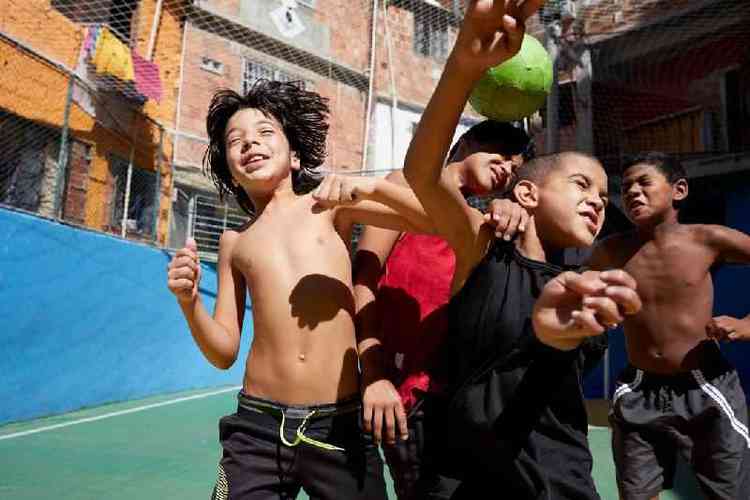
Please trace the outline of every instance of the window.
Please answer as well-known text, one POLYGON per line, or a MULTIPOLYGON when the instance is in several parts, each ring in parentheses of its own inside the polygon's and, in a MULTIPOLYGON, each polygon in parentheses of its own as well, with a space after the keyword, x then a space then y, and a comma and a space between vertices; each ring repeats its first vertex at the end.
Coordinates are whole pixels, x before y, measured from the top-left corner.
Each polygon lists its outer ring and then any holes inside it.
POLYGON ((110 227, 118 233, 122 231, 123 216, 126 210, 125 204, 127 200, 127 215, 125 219, 126 229, 125 234, 130 237, 149 237, 153 235, 156 206, 155 205, 156 177, 154 172, 143 170, 133 165, 130 183, 128 187, 128 161, 113 155, 110 159, 110 169, 113 181, 113 190, 111 198, 110 227))
MULTIPOLYGON (((302 80, 300 77, 289 73, 272 66, 256 62, 248 59, 244 59, 244 63, 242 83, 242 94, 247 93, 254 83, 260 79, 264 79, 283 82, 298 81, 302 80)), ((303 80, 303 87, 309 89, 312 85, 308 82, 303 80)))
POLYGON ((133 16, 139 0, 52 0, 52 7, 76 23, 107 25, 116 37, 128 45, 131 39, 133 16))
POLYGON ((60 135, 56 130, 43 127, 15 115, 0 110, 0 203, 33 212, 43 212, 47 215, 52 215, 56 192, 55 187, 60 141, 60 135))
POLYGON ((431 57, 440 60, 446 59, 449 53, 451 44, 450 35, 448 28, 448 21, 446 16, 438 14, 434 11, 428 10, 426 11, 419 11, 414 13, 414 48, 417 53, 426 57, 431 57))
POLYGON ((201 68, 207 71, 220 75, 224 74, 224 65, 222 62, 218 61, 204 55, 201 59, 201 68))

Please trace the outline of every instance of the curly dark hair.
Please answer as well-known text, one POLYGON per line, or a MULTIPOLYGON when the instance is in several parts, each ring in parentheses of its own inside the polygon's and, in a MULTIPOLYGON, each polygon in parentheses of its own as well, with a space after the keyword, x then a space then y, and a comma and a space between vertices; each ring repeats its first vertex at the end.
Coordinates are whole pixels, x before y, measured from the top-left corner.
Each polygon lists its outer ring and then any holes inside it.
POLYGON ((255 215, 255 208, 243 188, 234 184, 227 162, 225 147, 225 133, 228 122, 237 111, 248 108, 257 109, 267 116, 275 118, 280 124, 292 150, 300 160, 300 170, 292 172, 292 182, 295 193, 300 194, 311 190, 321 181, 316 171, 326 158, 326 139, 329 125, 327 120, 330 112, 327 99, 314 92, 305 90, 302 81, 284 82, 258 79, 244 96, 230 89, 220 89, 214 95, 210 104, 206 122, 209 144, 203 158, 204 172, 215 184, 222 200, 229 194, 233 195, 241 208, 251 215, 255 215))

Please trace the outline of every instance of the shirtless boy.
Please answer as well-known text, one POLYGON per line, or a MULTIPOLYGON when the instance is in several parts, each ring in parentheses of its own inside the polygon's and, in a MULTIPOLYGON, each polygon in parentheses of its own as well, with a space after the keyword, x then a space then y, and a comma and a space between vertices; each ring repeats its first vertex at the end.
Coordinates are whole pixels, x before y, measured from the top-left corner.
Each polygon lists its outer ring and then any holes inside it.
POLYGON ((432 451, 451 457, 454 465, 464 469, 464 480, 452 498, 484 498, 489 490, 507 498, 598 499, 591 475, 591 456, 586 439, 587 426, 580 385, 581 365, 577 345, 557 347, 541 344, 536 337, 556 340, 560 331, 574 330, 592 335, 621 320, 619 305, 627 312, 637 311, 638 302, 632 279, 622 272, 578 274, 565 272, 551 262, 564 247, 590 245, 601 228, 607 196, 607 178, 601 164, 594 158, 572 152, 535 159, 519 168, 513 198, 531 214, 521 239, 512 243, 495 239, 494 229, 487 226, 482 214, 470 207, 442 167, 450 139, 473 86, 487 68, 502 63, 517 52, 523 35, 523 23, 539 6, 541 1, 495 1, 470 1, 456 43, 407 152, 404 175, 433 222, 437 232, 448 241, 457 256, 448 309, 449 383, 462 385, 454 393, 444 426, 434 439, 432 451), (487 362, 494 384, 462 384, 487 362), (575 282, 588 278, 598 282, 595 292, 583 301, 575 282), (568 312, 549 306, 551 297, 568 312), (559 329, 545 327, 547 323, 565 324, 559 329))
POLYGON ((633 231, 608 238, 595 248, 590 264, 594 269, 623 268, 636 279, 643 307, 639 314, 627 318, 624 324, 629 365, 621 374, 613 398, 610 419, 613 429, 613 450, 621 499, 625 500, 658 498, 659 491, 672 487, 676 455, 680 453, 693 470, 703 491, 711 499, 750 499, 750 491, 740 491, 740 476, 749 465, 741 460, 750 446, 745 396, 736 372, 720 353, 715 338, 744 338, 750 330, 750 318, 712 317, 714 292, 710 270, 714 265, 735 263, 750 264, 750 235, 719 225, 686 225, 678 222, 680 207, 689 194, 685 170, 675 158, 661 153, 645 153, 625 164, 622 181, 622 201, 627 215, 636 227, 633 231))
POLYGON ((226 370, 237 360, 247 292, 252 300, 254 337, 246 366, 237 412, 220 419, 220 438, 224 450, 213 498, 246 499, 295 498, 301 487, 314 499, 386 499, 382 463, 375 444, 360 429, 360 404, 349 245, 352 223, 375 224, 399 230, 426 230, 415 216, 413 225, 377 201, 389 201, 406 216, 422 209, 410 191, 379 179, 327 177, 314 193, 302 193, 325 158, 328 107, 324 98, 295 84, 260 80, 244 97, 228 90, 216 92, 206 120, 210 144, 203 162, 222 195, 231 194, 255 219, 240 231, 228 230, 221 236, 218 263, 218 292, 213 316, 207 311, 198 293, 200 270, 194 240, 177 252, 169 267, 168 286, 176 296, 197 345, 210 363, 226 370), (317 203, 317 198, 336 198, 347 202, 331 209, 317 203))

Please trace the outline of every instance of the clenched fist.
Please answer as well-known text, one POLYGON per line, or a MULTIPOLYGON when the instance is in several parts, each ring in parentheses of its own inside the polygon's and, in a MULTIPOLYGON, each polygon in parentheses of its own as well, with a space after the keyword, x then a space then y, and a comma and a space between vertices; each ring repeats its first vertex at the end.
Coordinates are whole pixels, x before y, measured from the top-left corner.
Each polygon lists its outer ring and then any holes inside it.
POLYGON ((168 267, 168 280, 167 284, 170 291, 174 293, 180 303, 189 303, 195 301, 198 295, 198 286, 201 275, 201 271, 197 249, 196 241, 192 238, 188 238, 184 247, 176 252, 168 267))

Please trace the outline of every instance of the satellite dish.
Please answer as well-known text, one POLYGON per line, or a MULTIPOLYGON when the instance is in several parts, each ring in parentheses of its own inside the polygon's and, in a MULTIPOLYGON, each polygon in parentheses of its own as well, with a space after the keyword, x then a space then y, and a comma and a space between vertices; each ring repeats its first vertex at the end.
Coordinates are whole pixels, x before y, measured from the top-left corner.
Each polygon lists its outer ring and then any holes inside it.
POLYGON ((281 6, 270 12, 271 18, 280 34, 288 38, 293 38, 305 31, 305 27, 297 13, 297 5, 296 0, 284 0, 281 6))

